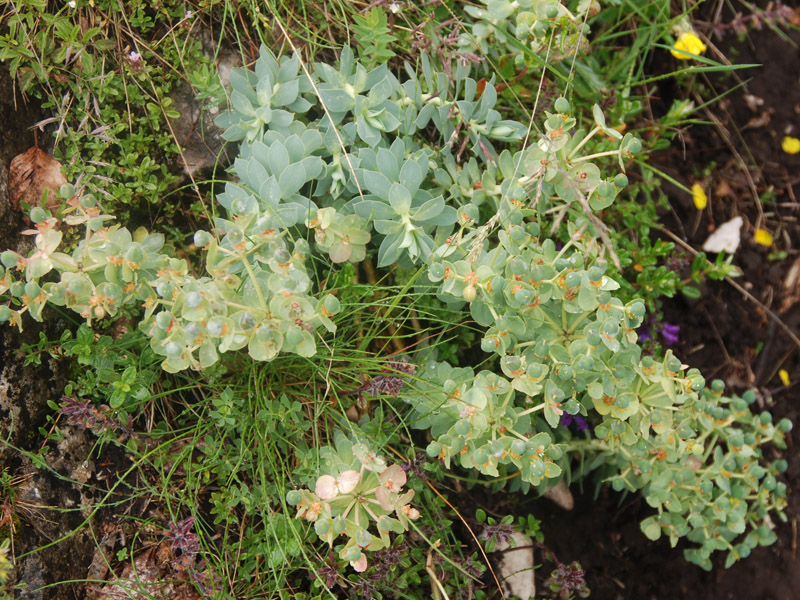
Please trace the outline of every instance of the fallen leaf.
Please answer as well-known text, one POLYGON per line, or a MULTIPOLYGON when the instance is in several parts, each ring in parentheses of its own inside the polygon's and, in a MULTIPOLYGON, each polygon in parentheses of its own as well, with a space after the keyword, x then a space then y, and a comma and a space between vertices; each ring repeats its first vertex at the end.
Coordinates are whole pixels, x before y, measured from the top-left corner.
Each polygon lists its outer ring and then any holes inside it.
POLYGON ((27 151, 13 158, 10 164, 8 178, 8 190, 10 202, 17 211, 22 203, 26 203, 32 207, 41 205, 43 192, 47 191, 47 201, 44 208, 51 210, 56 209, 60 204, 58 193, 61 186, 68 182, 61 172, 61 164, 36 146, 27 151))
POLYGON ((706 252, 718 253, 724 251, 733 254, 737 249, 740 242, 740 230, 743 223, 742 216, 738 216, 721 225, 713 232, 703 244, 702 249, 706 252))
POLYGON ((691 189, 693 200, 695 205, 698 210, 702 210, 707 207, 708 202, 708 198, 703 188, 699 183, 693 184, 691 189))
POLYGON ((754 238, 755 242, 761 245, 768 247, 772 246, 773 242, 773 238, 771 234, 767 230, 763 229, 756 229, 754 234, 754 238))
POLYGON ((790 136, 785 136, 782 141, 781 146, 784 152, 792 155, 797 154, 800 150, 800 139, 790 136))

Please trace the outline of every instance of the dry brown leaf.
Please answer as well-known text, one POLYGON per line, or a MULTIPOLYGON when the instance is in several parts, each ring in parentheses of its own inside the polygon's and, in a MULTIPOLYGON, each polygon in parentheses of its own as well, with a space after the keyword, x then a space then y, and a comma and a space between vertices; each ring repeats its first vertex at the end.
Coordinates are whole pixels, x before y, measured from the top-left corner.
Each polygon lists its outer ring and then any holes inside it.
POLYGON ((91 600, 147 600, 154 597, 166 600, 202 600, 202 596, 197 593, 188 573, 180 567, 176 568, 177 561, 172 559, 169 543, 165 541, 157 545, 153 545, 136 555, 133 561, 126 561, 120 574, 101 587, 95 587, 87 590, 87 597, 91 600))
POLYGON ((52 210, 58 207, 60 203, 58 192, 60 187, 68 182, 61 172, 61 164, 36 146, 13 158, 10 164, 8 178, 8 191, 10 201, 16 210, 20 209, 21 203, 26 203, 31 206, 40 206, 43 194, 47 189, 47 201, 44 208, 52 210))

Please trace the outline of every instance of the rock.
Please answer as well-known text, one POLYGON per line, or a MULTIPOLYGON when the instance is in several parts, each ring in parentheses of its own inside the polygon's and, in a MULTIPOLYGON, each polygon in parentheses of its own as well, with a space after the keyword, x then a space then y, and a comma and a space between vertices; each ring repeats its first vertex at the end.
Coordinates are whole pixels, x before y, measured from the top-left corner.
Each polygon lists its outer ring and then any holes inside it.
MULTIPOLYGON (((191 177, 201 171, 211 169, 219 164, 223 168, 230 164, 233 154, 225 145, 226 141, 222 137, 223 130, 214 124, 214 120, 219 112, 219 107, 204 108, 203 101, 198 98, 190 84, 184 82, 171 95, 176 110, 182 115, 178 118, 170 120, 170 126, 182 150, 180 158, 184 172, 191 177)), ((240 57, 231 49, 227 48, 220 51, 216 61, 216 66, 222 86, 228 88, 231 70, 241 65, 240 57)), ((215 42, 209 29, 204 29, 199 34, 205 55, 210 58, 215 56, 215 42)))
POLYGON ((565 510, 572 510, 574 507, 574 498, 563 479, 554 486, 548 489, 544 494, 544 496, 565 510))
POLYGON ((534 548, 532 540, 524 534, 516 531, 511 534, 512 543, 501 539, 496 545, 494 554, 501 557, 498 564, 499 571, 497 574, 507 596, 514 596, 522 600, 528 600, 535 597, 536 591, 534 572, 534 548))

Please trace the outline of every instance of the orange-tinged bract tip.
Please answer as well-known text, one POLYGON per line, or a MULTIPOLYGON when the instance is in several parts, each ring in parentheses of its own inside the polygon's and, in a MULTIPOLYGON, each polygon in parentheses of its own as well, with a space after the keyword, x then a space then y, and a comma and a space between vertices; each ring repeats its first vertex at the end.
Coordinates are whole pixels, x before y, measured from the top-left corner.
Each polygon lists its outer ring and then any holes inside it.
POLYGON ((702 210, 707 207, 708 202, 708 198, 703 188, 698 182, 692 185, 691 191, 693 196, 693 200, 695 205, 698 210, 702 210))

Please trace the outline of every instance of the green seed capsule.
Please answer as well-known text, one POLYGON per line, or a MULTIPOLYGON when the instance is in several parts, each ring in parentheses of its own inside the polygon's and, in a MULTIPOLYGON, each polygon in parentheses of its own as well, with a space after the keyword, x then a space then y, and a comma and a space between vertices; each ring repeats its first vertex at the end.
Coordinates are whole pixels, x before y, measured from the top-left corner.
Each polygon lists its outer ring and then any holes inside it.
POLYGON ((516 258, 511 261, 510 266, 511 271, 516 275, 522 275, 526 273, 528 269, 527 264, 522 259, 516 258))
POLYGON ((335 315, 340 311, 341 305, 339 299, 335 296, 330 294, 325 297, 323 301, 323 307, 326 312, 330 315, 335 315))
MULTIPOLYGON (((560 97, 555 101, 554 106, 555 110, 560 113, 567 113, 570 109, 570 104, 568 100, 564 97, 560 97)), ((557 14, 557 9, 551 5, 548 9, 554 9, 557 14)), ((554 18, 553 16, 548 18, 554 18)))
POLYGON ((213 317, 208 321, 207 328, 208 332, 214 337, 218 337, 222 335, 225 331, 225 321, 220 317, 213 317))
POLYGON ((213 240, 213 237, 207 231, 199 230, 195 232, 193 237, 193 241, 196 246, 200 248, 203 248, 213 240))
POLYGON ((290 490, 286 495, 286 501, 290 506, 294 506, 298 504, 302 499, 302 493, 297 490, 290 490))
POLYGON ((190 291, 186 296, 185 302, 188 308, 193 309, 199 307, 202 303, 203 299, 201 294, 196 291, 190 291))
POLYGON ((543 370, 543 365, 536 363, 532 363, 534 364, 529 365, 527 369, 527 375, 535 379, 541 377, 543 370))
POLYGON ((565 282, 567 286, 571 288, 580 284, 581 282, 581 274, 576 272, 571 272, 566 275, 565 282))
POLYGON ((619 323, 615 320, 611 318, 605 320, 603 324, 603 333, 608 336, 612 337, 616 337, 618 335, 620 328, 619 323))
POLYGON ((9 290, 12 295, 17 298, 21 298, 25 293, 25 283, 17 281, 10 285, 9 290))
POLYGON ((632 138, 628 143, 627 150, 632 154, 636 154, 642 151, 642 145, 641 141, 637 138, 632 138))
POLYGON ((522 304, 529 304, 532 300, 533 295, 531 291, 525 288, 521 288, 515 292, 515 300, 522 304))
POLYGON ((37 298, 41 292, 41 288, 36 281, 29 281, 25 286, 25 294, 31 299, 37 298))
POLYGON ((534 34, 538 37, 542 37, 548 34, 550 28, 548 23, 544 21, 537 21, 534 26, 533 30, 534 34))
POLYGON ((629 181, 627 176, 622 173, 618 173, 614 178, 614 185, 618 188, 622 189, 628 186, 629 181))
POLYGON ((433 281, 440 281, 444 277, 445 271, 445 267, 440 263, 433 263, 429 269, 429 278, 433 281))
POLYGON ((165 351, 168 358, 174 359, 178 358, 182 355, 183 351, 182 346, 175 342, 170 342, 165 346, 165 351))
POLYGON ((477 289, 472 285, 467 285, 462 291, 462 296, 464 300, 470 303, 476 299, 477 295, 477 289))
POLYGON ((36 206, 31 209, 30 214, 30 218, 33 223, 40 223, 44 221, 48 218, 46 211, 40 207, 36 206))
POLYGON ((479 448, 473 452, 471 456, 473 463, 479 466, 484 464, 489 461, 489 457, 487 452, 483 448, 479 448))
POLYGON ((19 259, 19 255, 11 250, 6 250, 0 254, 0 260, 5 268, 13 268, 17 266, 19 259))
MULTIPOLYGON (((303 338, 302 332, 296 327, 291 327, 286 331, 285 335, 285 339, 286 343, 289 347, 293 347, 302 342, 303 338)), ((270 328, 266 327, 260 327, 258 331, 265 330, 270 331, 270 328)))
POLYGON ((74 186, 70 183, 65 183, 60 186, 59 190, 59 194, 61 198, 67 200, 71 198, 75 195, 75 190, 74 186))

